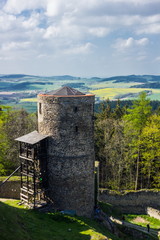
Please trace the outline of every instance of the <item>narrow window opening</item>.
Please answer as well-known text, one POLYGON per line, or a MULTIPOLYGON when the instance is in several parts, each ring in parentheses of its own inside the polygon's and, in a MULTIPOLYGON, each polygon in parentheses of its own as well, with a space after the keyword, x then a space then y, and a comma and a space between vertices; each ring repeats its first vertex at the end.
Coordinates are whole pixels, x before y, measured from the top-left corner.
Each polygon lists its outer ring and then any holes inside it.
POLYGON ((78 107, 74 107, 74 112, 76 113, 78 111, 78 107))
POLYGON ((75 132, 78 133, 78 126, 75 127, 75 132))
POLYGON ((42 103, 39 103, 39 114, 42 114, 42 103))

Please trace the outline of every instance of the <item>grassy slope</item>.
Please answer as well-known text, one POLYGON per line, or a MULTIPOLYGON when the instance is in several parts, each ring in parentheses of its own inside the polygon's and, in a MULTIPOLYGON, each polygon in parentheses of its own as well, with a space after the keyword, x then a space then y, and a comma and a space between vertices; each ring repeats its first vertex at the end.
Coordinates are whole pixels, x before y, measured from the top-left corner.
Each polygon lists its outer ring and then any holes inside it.
POLYGON ((122 220, 122 217, 125 216, 125 221, 136 224, 142 226, 146 227, 146 224, 149 223, 151 228, 158 229, 160 229, 160 220, 157 219, 149 216, 150 215, 138 215, 128 214, 124 214, 121 212, 115 207, 108 203, 106 203, 100 202, 99 204, 101 208, 108 216, 112 216, 114 217, 122 220), (146 222, 134 221, 139 217, 145 220, 146 222))
POLYGON ((114 240, 119 239, 107 232, 105 228, 96 222, 92 220, 85 218, 78 218, 62 215, 51 213, 46 214, 31 210, 26 209, 22 206, 17 206, 18 200, 8 200, 4 202, 0 202, 0 231, 1 235, 0 239, 3 240, 64 240, 82 240, 80 239, 89 240, 89 239, 96 240, 102 240, 106 239, 106 235, 110 239, 114 240))
POLYGON ((156 229, 160 229, 160 220, 154 218, 147 215, 135 215, 127 214, 129 215, 125 215, 126 222, 127 221, 141 226, 146 227, 146 224, 149 223, 150 227, 151 228, 156 229), (144 222, 137 219, 139 218, 144 220, 144 222))
MULTIPOLYGON (((123 213, 118 210, 120 209, 118 209, 111 205, 112 204, 106 203, 101 202, 99 203, 102 210, 109 216, 112 216, 117 219, 122 220, 124 216, 125 217, 125 221, 132 224, 141 226, 146 228, 148 223, 150 225, 150 229, 155 230, 160 230, 160 220, 157 219, 149 216, 150 215, 139 215, 125 214, 121 214, 123 213)), ((123 226, 120 228, 122 232, 123 230, 123 226)), ((151 237, 150 239, 152 239, 151 237)))

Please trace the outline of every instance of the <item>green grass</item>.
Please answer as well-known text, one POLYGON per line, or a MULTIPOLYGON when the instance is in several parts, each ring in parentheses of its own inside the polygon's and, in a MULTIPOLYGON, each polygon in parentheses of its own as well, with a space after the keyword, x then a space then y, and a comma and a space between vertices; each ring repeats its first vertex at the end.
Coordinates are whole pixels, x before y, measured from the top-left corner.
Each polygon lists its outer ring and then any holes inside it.
MULTIPOLYGON (((20 181, 20 176, 13 176, 7 181, 20 181)), ((4 181, 8 176, 0 176, 0 181, 4 181)))
POLYGON ((147 215, 135 215, 127 214, 129 215, 125 215, 125 220, 132 223, 145 227, 146 227, 147 224, 151 225, 150 226, 150 228, 156 229, 160 229, 160 220, 154 218, 147 215))
POLYGON ((7 200, 4 202, 0 202, 0 239, 3 240, 64 240, 90 240, 88 239, 97 240, 103 240, 107 237, 111 240, 118 240, 118 238, 107 232, 105 228, 97 222, 93 220, 87 218, 81 217, 73 217, 65 215, 62 215, 58 213, 41 213, 37 211, 33 210, 29 210, 21 206, 17 205, 18 201, 16 200, 7 200))

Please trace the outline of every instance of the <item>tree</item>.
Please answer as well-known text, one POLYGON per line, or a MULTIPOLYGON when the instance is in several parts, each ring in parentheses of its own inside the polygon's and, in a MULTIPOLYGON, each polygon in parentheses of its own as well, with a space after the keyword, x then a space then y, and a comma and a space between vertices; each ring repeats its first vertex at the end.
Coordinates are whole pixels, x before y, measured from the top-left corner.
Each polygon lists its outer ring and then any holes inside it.
POLYGON ((131 150, 129 158, 134 161, 136 161, 136 165, 135 184, 135 190, 137 190, 139 182, 140 169, 140 165, 142 150, 141 144, 142 140, 142 132, 147 123, 148 119, 151 114, 151 110, 150 101, 147 97, 145 92, 142 92, 137 100, 135 100, 131 109, 128 109, 128 113, 124 115, 125 127, 124 131, 125 135, 128 140, 128 146, 131 150))
MULTIPOLYGON (((123 123, 124 122, 119 119, 115 119, 111 114, 109 118, 105 114, 101 113, 97 115, 97 116, 95 124, 95 142, 96 158, 100 163, 100 183, 101 187, 107 187, 113 189, 119 189, 126 184, 125 183, 123 176, 124 168, 125 168, 123 158, 124 151, 123 130, 123 123)), ((104 110, 106 112, 105 107, 104 110)))
POLYGON ((124 110, 125 108, 120 106, 120 101, 118 98, 116 106, 113 112, 113 118, 118 119, 122 118, 122 117, 124 114, 124 110))
POLYGON ((2 175, 6 175, 7 170, 6 169, 8 168, 7 163, 5 160, 5 158, 7 151, 8 147, 7 146, 7 142, 6 135, 4 129, 4 123, 6 122, 7 116, 7 112, 9 109, 8 107, 0 106, 0 174, 2 175))
POLYGON ((9 109, 6 112, 5 109, 1 112, 0 119, 0 171, 1 175, 3 175, 10 174, 19 164, 18 151, 19 153, 18 146, 18 142, 15 141, 16 138, 26 134, 36 129, 37 129, 37 122, 36 115, 27 113, 24 109, 19 110, 15 110, 9 109))
POLYGON ((105 100, 99 104, 99 113, 97 115, 98 119, 105 120, 103 119, 110 118, 112 115, 112 111, 110 103, 110 100, 108 99, 106 100, 105 100))
POLYGON ((142 164, 141 169, 142 173, 146 176, 147 181, 146 184, 147 188, 156 187, 160 187, 160 140, 159 142, 160 136, 160 116, 159 116, 155 114, 151 116, 150 117, 145 127, 143 128, 142 133, 142 142, 141 140, 142 148, 142 164))

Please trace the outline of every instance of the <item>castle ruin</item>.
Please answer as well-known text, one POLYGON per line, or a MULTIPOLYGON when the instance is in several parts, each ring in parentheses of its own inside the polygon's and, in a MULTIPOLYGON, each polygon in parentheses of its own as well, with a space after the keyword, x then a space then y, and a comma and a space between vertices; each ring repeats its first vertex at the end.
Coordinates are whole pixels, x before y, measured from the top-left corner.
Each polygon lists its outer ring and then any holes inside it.
POLYGON ((44 188, 44 195, 52 202, 55 209, 62 210, 71 210, 75 211, 77 215, 90 216, 92 215, 95 203, 94 168, 95 157, 94 146, 94 95, 82 93, 74 89, 68 87, 64 87, 56 91, 52 91, 44 94, 38 94, 38 130, 21 137, 17 139, 20 143, 21 175, 21 200, 28 202, 29 203, 34 197, 34 205, 36 202, 36 194, 41 193, 44 188), (26 177, 26 182, 24 179, 24 174, 26 177))

